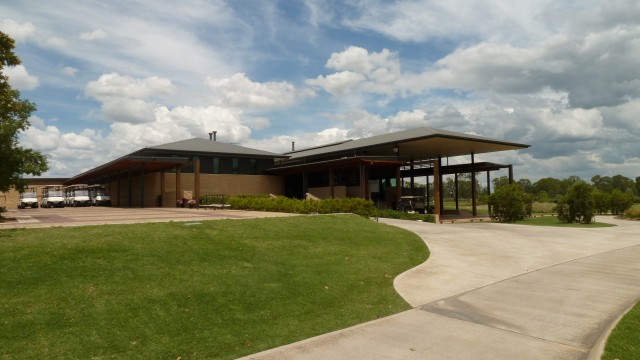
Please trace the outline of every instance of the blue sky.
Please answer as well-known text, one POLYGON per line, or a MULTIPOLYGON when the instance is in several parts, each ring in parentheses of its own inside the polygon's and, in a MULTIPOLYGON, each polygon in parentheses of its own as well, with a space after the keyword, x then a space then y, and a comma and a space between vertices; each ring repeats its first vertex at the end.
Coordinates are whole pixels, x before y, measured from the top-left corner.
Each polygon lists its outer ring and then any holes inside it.
POLYGON ((477 160, 514 163, 516 178, 566 177, 621 174, 634 179, 640 175, 640 40, 640 5, 635 1, 558 0, 524 1, 385 1, 379 0, 221 1, 191 0, 178 2, 161 0, 93 1, 4 1, 0 5, 0 30, 14 37, 23 65, 5 70, 13 86, 37 105, 30 128, 21 135, 21 143, 49 154, 51 169, 45 176, 71 176, 143 147, 195 137, 208 138, 207 132, 217 130, 219 140, 276 152, 287 151, 295 140, 297 148, 425 126, 531 144, 531 149, 476 156, 477 160))

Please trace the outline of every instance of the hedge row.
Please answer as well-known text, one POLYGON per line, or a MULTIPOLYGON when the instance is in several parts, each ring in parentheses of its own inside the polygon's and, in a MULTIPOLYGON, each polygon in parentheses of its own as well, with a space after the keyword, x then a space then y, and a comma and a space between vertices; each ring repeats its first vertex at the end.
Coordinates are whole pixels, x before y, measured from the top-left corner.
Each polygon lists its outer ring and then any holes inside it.
POLYGON ((234 209, 258 211, 280 212, 306 214, 351 213, 366 217, 376 216, 377 210, 372 201, 358 198, 330 199, 320 200, 306 200, 294 199, 281 196, 277 197, 273 197, 261 195, 243 195, 229 197, 225 202, 234 209))

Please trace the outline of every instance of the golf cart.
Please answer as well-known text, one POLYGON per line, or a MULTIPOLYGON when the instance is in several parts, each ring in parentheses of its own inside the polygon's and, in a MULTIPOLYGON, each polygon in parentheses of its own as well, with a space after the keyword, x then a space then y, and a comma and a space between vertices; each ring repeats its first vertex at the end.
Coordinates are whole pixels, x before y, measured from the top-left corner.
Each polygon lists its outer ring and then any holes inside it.
POLYGON ((78 207, 79 206, 91 206, 91 200, 89 196, 89 190, 87 184, 77 184, 65 187, 65 205, 68 206, 78 207))
POLYGON ((64 195, 64 189, 62 185, 47 185, 42 188, 42 200, 41 205, 43 208, 58 207, 64 207, 65 198, 64 195))
POLYGON ((20 193, 20 197, 18 207, 20 209, 24 209, 27 207, 38 208, 37 189, 34 187, 29 187, 24 191, 20 193))
POLYGON ((91 185, 87 187, 89 191, 89 196, 91 200, 91 205, 96 206, 111 206, 111 201, 110 196, 107 190, 101 185, 91 185))

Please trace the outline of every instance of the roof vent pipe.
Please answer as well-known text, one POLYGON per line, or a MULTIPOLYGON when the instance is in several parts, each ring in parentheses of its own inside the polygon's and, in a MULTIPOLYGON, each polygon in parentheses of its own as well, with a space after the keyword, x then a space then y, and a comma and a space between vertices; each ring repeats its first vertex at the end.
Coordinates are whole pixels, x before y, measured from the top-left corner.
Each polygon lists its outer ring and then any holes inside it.
POLYGON ((210 138, 210 142, 212 139, 212 141, 216 141, 216 137, 217 131, 213 131, 209 133, 210 138))
POLYGON ((295 141, 292 141, 291 146, 291 151, 295 151, 295 141))

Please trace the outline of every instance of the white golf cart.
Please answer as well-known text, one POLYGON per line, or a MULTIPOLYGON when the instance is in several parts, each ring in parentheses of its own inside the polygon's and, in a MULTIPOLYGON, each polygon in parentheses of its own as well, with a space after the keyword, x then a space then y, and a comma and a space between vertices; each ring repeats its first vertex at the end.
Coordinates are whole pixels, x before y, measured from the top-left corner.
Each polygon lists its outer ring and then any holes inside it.
POLYGON ((109 194, 107 190, 101 185, 88 185, 89 194, 91 201, 92 206, 111 206, 111 199, 109 194))
POLYGON ((91 200, 89 196, 89 190, 87 184, 77 184, 64 187, 65 195, 65 205, 68 206, 78 207, 79 206, 91 206, 91 200))
POLYGON ((34 187, 29 187, 24 191, 20 193, 20 197, 18 207, 20 209, 24 209, 27 207, 38 208, 37 189, 34 187))
POLYGON ((62 185, 47 185, 42 188, 42 198, 41 207, 45 208, 56 207, 64 207, 65 198, 64 195, 64 189, 62 185))

